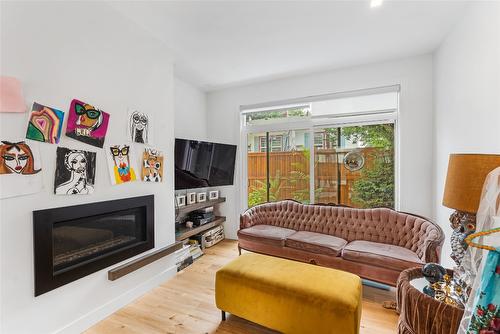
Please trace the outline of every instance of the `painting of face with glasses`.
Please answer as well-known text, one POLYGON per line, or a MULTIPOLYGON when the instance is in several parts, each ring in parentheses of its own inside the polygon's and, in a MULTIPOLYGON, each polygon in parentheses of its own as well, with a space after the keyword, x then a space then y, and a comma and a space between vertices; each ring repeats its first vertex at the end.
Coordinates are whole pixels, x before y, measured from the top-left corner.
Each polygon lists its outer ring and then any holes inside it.
POLYGON ((144 153, 143 151, 142 168, 141 173, 142 181, 147 182, 162 182, 163 178, 163 162, 164 158, 162 152, 155 149, 149 148, 145 148, 144 153))
POLYGON ((108 164, 111 181, 113 185, 120 184, 128 182, 136 181, 136 175, 135 170, 130 161, 135 161, 132 156, 131 147, 128 145, 112 145, 107 148, 108 164))
POLYGON ((144 113, 135 110, 129 113, 129 135, 132 142, 139 143, 145 143, 143 144, 151 143, 149 139, 150 137, 151 120, 150 116, 144 113))
POLYGON ((66 135, 72 138, 97 147, 101 148, 103 147, 109 121, 110 115, 91 105, 75 99, 71 102, 67 125, 66 135))
POLYGON ((24 141, 10 141, 4 140, 0 142, 0 198, 14 197, 38 192, 42 189, 41 162, 40 156, 37 144, 24 141))

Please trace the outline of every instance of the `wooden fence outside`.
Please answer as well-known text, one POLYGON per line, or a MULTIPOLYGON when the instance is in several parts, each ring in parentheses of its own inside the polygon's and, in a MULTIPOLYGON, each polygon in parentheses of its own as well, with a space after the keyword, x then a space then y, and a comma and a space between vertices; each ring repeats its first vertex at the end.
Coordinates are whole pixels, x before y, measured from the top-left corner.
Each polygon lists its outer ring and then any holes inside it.
MULTIPOLYGON (((355 206, 351 201, 352 188, 355 181, 360 178, 363 169, 371 167, 378 153, 376 148, 362 148, 357 150, 361 152, 365 158, 365 164, 362 170, 352 172, 345 168, 342 157, 349 151, 331 149, 315 150, 315 203, 333 203, 355 206), (340 203, 339 203, 337 182, 340 177, 340 203)), ((279 190, 275 187, 270 190, 271 198, 275 200, 286 199, 295 199, 305 202, 309 202, 309 180, 310 170, 309 155, 307 151, 293 151, 289 152, 271 152, 269 159, 270 171, 269 169, 271 183, 280 185, 279 190)), ((267 162, 266 153, 256 152, 249 152, 248 157, 248 194, 255 190, 266 186, 267 172, 267 162)), ((265 198, 260 200, 264 202, 265 198)))

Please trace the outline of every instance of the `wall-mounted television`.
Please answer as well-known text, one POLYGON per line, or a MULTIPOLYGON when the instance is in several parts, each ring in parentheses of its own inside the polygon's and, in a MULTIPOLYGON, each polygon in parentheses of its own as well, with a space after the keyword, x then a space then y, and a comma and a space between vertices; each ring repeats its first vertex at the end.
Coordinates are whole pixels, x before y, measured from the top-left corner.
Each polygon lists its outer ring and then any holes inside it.
POLYGON ((175 190, 232 185, 233 185, 235 162, 237 146, 233 145, 193 140, 181 139, 176 138, 175 143, 175 190))

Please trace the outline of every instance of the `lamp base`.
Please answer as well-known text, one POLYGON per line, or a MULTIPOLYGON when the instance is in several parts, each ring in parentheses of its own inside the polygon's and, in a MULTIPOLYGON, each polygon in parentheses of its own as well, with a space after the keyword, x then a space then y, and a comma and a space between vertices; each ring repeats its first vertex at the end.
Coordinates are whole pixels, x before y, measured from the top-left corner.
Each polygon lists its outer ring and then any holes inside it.
POLYGON ((453 230, 451 237, 451 246, 452 250, 451 257, 455 262, 459 266, 460 266, 468 246, 465 242, 465 238, 470 234, 474 233, 476 229, 476 215, 471 213, 460 211, 458 210, 451 214, 450 219, 451 227, 453 230))

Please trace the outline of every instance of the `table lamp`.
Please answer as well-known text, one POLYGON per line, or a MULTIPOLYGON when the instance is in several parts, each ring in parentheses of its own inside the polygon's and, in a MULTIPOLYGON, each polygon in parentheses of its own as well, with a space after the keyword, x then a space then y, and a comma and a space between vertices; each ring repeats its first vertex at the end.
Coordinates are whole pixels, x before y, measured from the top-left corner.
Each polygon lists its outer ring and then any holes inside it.
POLYGON ((476 224, 476 214, 478 210, 483 185, 488 174, 494 169, 500 166, 500 155, 486 154, 450 154, 447 175, 442 205, 457 210, 450 217, 450 221, 453 232, 451 238, 451 244, 452 250, 451 257, 459 267, 464 256, 467 246, 464 240, 469 234, 475 232, 476 224))

